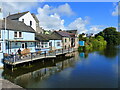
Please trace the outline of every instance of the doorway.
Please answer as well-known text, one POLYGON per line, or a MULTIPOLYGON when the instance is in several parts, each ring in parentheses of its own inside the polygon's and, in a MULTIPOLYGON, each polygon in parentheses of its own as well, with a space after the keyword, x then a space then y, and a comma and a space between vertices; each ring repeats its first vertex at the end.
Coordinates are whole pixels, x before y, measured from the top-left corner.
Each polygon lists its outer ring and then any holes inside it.
POLYGON ((21 46, 23 49, 27 48, 27 43, 22 43, 21 46))

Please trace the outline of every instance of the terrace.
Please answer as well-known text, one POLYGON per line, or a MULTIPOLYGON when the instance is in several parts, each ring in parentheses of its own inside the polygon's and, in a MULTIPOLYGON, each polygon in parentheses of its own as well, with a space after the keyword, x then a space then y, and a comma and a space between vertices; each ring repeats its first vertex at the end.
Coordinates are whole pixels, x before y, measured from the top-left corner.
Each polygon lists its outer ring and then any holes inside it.
POLYGON ((45 52, 41 51, 36 52, 32 53, 29 53, 21 55, 22 56, 15 54, 17 55, 8 55, 4 54, 4 61, 3 59, 4 64, 11 65, 15 65, 27 62, 29 62, 42 59, 49 58, 56 58, 57 55, 60 55, 70 53, 76 50, 73 48, 69 48, 67 49, 60 49, 48 51, 49 52, 43 51, 45 52))

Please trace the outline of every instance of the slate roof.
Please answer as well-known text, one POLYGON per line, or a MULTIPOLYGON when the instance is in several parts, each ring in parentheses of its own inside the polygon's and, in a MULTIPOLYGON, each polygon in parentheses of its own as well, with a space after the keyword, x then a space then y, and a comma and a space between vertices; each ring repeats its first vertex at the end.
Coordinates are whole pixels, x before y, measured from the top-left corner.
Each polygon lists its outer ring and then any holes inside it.
POLYGON ((36 33, 35 39, 41 41, 56 40, 60 40, 62 39, 58 37, 54 34, 48 35, 44 34, 40 34, 36 33))
MULTIPOLYGON (((28 26, 22 22, 14 20, 6 19, 6 29, 9 30, 17 31, 28 32, 35 32, 33 28, 29 26, 28 26)), ((0 25, 1 23, 0 28, 0 29, 5 30, 5 19, 1 20, 0 21, 0 25)))
POLYGON ((50 34, 52 35, 48 35, 49 40, 61 40, 61 38, 54 34, 50 34))
POLYGON ((66 32, 77 34, 77 30, 67 30, 66 32))
POLYGON ((43 34, 40 34, 36 33, 35 38, 35 40, 44 41, 48 41, 49 39, 48 40, 47 35, 43 34))
POLYGON ((29 12, 30 11, 26 11, 26 12, 19 13, 10 15, 7 17, 8 19, 15 20, 19 18, 29 12))
POLYGON ((32 15, 35 20, 35 21, 39 23, 39 21, 35 14, 32 13, 31 15, 32 15))
POLYGON ((63 37, 70 37, 69 33, 64 31, 55 31, 56 33, 63 37))

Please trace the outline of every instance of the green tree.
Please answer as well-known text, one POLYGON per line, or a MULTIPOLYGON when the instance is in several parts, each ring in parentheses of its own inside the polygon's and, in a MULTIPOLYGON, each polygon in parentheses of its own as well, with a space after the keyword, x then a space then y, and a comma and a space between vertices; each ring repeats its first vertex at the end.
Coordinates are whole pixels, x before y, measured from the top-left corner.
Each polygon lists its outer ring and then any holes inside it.
POLYGON ((106 40, 108 45, 120 45, 120 32, 117 31, 116 28, 112 27, 107 27, 109 28, 106 28, 101 32, 95 35, 95 37, 101 36, 106 40))

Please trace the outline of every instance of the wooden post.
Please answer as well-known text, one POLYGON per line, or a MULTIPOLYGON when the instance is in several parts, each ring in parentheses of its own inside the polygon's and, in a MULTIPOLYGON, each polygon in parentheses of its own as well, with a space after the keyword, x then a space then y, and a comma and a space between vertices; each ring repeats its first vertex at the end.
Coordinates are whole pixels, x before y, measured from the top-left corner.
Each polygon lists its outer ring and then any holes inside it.
POLYGON ((68 54, 69 52, 69 46, 68 48, 68 54))
POLYGON ((52 61, 54 64, 54 59, 52 61))
POLYGON ((63 53, 63 47, 62 49, 62 55, 63 53))
POLYGON ((56 49, 55 51, 55 57, 56 55, 56 49))
POLYGON ((44 58, 42 62, 43 62, 44 65, 44 58))
POLYGON ((29 67, 31 65, 29 61, 29 67))
POLYGON ((16 60, 16 58, 14 54, 13 59, 13 64, 16 60))
POLYGON ((46 58, 46 50, 44 54, 45 56, 46 58))
POLYGON ((31 54, 31 62, 32 60, 32 52, 31 54))
POLYGON ((14 70, 14 68, 12 64, 12 73, 14 70))

